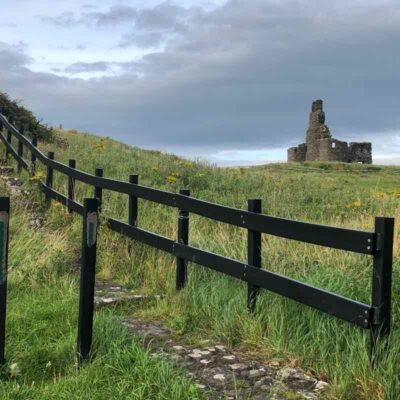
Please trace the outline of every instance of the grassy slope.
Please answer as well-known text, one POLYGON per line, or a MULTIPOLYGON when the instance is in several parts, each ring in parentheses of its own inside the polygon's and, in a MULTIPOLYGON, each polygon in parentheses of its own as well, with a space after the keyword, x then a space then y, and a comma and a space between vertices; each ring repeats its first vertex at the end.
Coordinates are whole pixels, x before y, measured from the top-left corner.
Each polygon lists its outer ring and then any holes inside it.
MULTIPOLYGON (((399 296, 394 284, 394 328, 390 353, 376 370, 372 371, 368 361, 366 334, 358 329, 273 294, 263 293, 260 297, 256 318, 250 318, 245 311, 246 291, 243 284, 195 265, 189 267, 190 281, 187 289, 178 294, 174 290, 174 258, 137 243, 133 244, 133 251, 129 254, 126 240, 102 228, 101 233, 99 261, 99 276, 115 279, 148 292, 164 292, 168 297, 157 306, 140 311, 150 317, 164 318, 177 329, 192 335, 193 340, 207 336, 264 356, 285 360, 312 370, 332 383, 334 397, 344 399, 397 399, 400 392, 399 296)), ((78 168, 91 172, 98 166, 105 168, 105 176, 126 179, 130 173, 138 173, 143 184, 175 191, 184 186, 191 187, 193 196, 245 209, 248 198, 262 198, 264 212, 278 216, 361 229, 373 230, 374 216, 379 215, 399 217, 400 193, 400 168, 382 168, 370 166, 315 163, 300 166, 283 164, 259 167, 222 170, 198 163, 190 163, 174 156, 132 148, 106 138, 100 138, 74 131, 64 131, 59 134, 69 142, 68 148, 41 147, 46 150, 55 150, 57 160, 76 159, 78 168)), ((263 262, 268 268, 364 302, 370 302, 371 261, 369 257, 289 241, 263 235, 263 262)), ((246 260, 246 234, 245 230, 191 216, 190 241, 193 245, 242 260, 246 260)), ((140 200, 139 225, 170 237, 176 237, 177 211, 140 200)), ((126 196, 105 192, 103 212, 123 219, 127 218, 126 196)), ((61 231, 63 225, 79 226, 79 220, 75 219, 71 222, 62 210, 56 210, 61 231)), ((78 183, 77 190, 78 198, 92 195, 92 189, 78 183)), ((398 246, 396 239, 394 281, 399 282, 398 246)), ((56 186, 65 191, 66 179, 56 174, 56 186)))
MULTIPOLYGON (((7 400, 93 399, 97 400, 124 399, 200 399, 201 395, 196 388, 168 363, 152 358, 131 336, 121 324, 118 312, 100 311, 96 313, 95 324, 94 349, 96 356, 93 362, 78 370, 75 363, 75 358, 79 280, 78 270, 70 268, 79 264, 79 223, 72 223, 72 230, 65 228, 65 220, 56 209, 50 212, 46 227, 33 232, 28 226, 27 212, 12 200, 11 240, 9 274, 9 295, 8 300, 6 365, 1 371, 0 399, 7 400)), ((0 182, 0 195, 4 195, 5 191, 0 182)))

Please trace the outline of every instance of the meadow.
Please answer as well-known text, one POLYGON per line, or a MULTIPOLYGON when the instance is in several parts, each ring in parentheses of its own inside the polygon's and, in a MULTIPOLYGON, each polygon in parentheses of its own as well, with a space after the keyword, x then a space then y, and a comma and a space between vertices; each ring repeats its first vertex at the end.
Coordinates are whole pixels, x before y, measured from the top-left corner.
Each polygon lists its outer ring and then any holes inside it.
MULTIPOLYGON (((162 301, 144 308, 123 311, 146 318, 161 319, 194 343, 206 337, 262 358, 301 367, 332 384, 331 399, 398 399, 400 395, 400 328, 398 229, 396 224, 393 297, 393 328, 388 351, 376 367, 372 369, 368 355, 369 336, 366 332, 294 302, 264 291, 260 295, 255 316, 249 316, 246 307, 246 287, 243 283, 196 265, 189 265, 189 283, 183 291, 175 292, 175 259, 161 252, 114 234, 103 225, 100 229, 98 264, 98 277, 122 283, 141 292, 166 295, 162 301)), ((262 198, 263 213, 286 218, 373 231, 375 215, 400 217, 400 167, 331 163, 275 164, 248 168, 217 168, 202 162, 189 161, 173 155, 131 147, 112 140, 70 130, 56 132, 58 139, 54 144, 38 143, 43 151, 55 151, 56 159, 65 162, 71 157, 77 160, 77 168, 93 173, 95 168, 102 167, 106 176, 128 181, 129 174, 137 173, 141 184, 173 191, 188 187, 194 197, 245 209, 249 198, 262 198)), ((102 379, 101 363, 110 364, 111 376, 125 387, 128 372, 133 386, 137 371, 125 357, 127 347, 145 366, 160 379, 174 378, 176 395, 170 397, 143 383, 153 398, 195 398, 198 394, 193 386, 167 364, 153 360, 113 321, 121 316, 116 312, 99 312, 96 317, 95 338, 100 357, 80 375, 72 362, 76 314, 77 276, 66 272, 68 264, 78 263, 80 236, 80 217, 68 215, 62 207, 52 204, 44 229, 50 237, 28 236, 22 224, 14 234, 21 251, 11 250, 25 259, 12 259, 10 308, 21 311, 10 311, 10 332, 14 326, 18 333, 9 352, 19 365, 27 365, 29 380, 22 378, 26 373, 8 381, 9 391, 17 384, 19 390, 65 390, 65 394, 84 389, 93 378, 104 392, 108 390, 107 382, 102 379), (56 367, 37 371, 37 358, 56 367), (28 316, 23 317, 30 302, 41 302, 28 316), (59 320, 48 328, 45 318, 59 320), (34 333, 28 342, 26 334, 30 327, 34 333), (24 247, 25 240, 33 247, 31 252, 24 247), (30 287, 36 288, 37 297, 31 295, 30 287), (27 348, 35 341, 36 352, 27 348), (38 333, 37 319, 42 322, 38 333), (63 302, 51 301, 61 297, 63 302), (57 339, 61 331, 63 340, 57 339), (186 397, 179 395, 186 390, 186 397)), ((263 267, 363 302, 370 303, 372 265, 369 257, 263 235, 263 267)), ((190 215, 190 244, 240 260, 246 260, 247 234, 246 230, 190 215)), ((177 236, 177 210, 139 200, 139 226, 172 238, 177 236)), ((103 214, 127 220, 127 196, 105 191, 103 195, 103 214)), ((77 183, 77 199, 93 196, 93 188, 77 183)), ((55 172, 55 187, 66 194, 66 178, 55 172)), ((26 185, 35 193, 36 181, 21 173, 26 185)), ((47 172, 39 165, 38 176, 47 172)), ((45 396, 41 394, 37 398, 65 398, 45 396)))

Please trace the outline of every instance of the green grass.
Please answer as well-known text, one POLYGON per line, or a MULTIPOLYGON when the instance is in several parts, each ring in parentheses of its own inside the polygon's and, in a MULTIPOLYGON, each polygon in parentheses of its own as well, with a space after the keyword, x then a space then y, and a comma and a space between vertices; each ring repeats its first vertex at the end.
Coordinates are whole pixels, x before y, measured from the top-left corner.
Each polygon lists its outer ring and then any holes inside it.
MULTIPOLYGON (((12 200, 11 239, 9 268, 6 364, 0 372, 0 396, 1 400, 93 399, 97 400, 120 399, 161 399, 199 399, 203 396, 193 384, 185 378, 183 373, 167 362, 151 356, 122 324, 122 315, 116 310, 111 311, 103 310, 96 312, 94 327, 93 361, 77 369, 75 353, 76 345, 79 281, 79 273, 71 267, 79 263, 78 223, 70 236, 56 213, 50 214, 46 227, 35 231, 29 228, 26 212, 12 200)), ((4 195, 4 188, 0 186, 0 193, 4 195)))
MULTIPOLYGON (((312 371, 332 384, 332 397, 339 399, 398 399, 400 395, 400 305, 397 285, 399 281, 398 228, 396 223, 394 270, 393 329, 389 351, 377 367, 372 370, 368 356, 368 335, 360 329, 271 293, 263 292, 258 300, 256 316, 252 318, 246 313, 246 288, 244 284, 196 265, 189 265, 189 286, 178 294, 174 289, 175 260, 166 254, 135 242, 129 253, 128 240, 110 232, 103 226, 100 231, 98 269, 99 277, 112 279, 149 293, 162 293, 166 295, 163 301, 139 311, 142 316, 162 319, 195 342, 205 337, 237 347, 267 359, 276 358, 312 371)), ((281 217, 373 231, 375 215, 400 217, 400 168, 331 163, 277 164, 248 168, 219 169, 203 163, 189 162, 172 155, 130 147, 112 140, 72 131, 63 131, 58 134, 68 142, 68 147, 41 146, 44 151, 55 150, 56 159, 66 162, 70 158, 77 159, 77 168, 91 172, 97 167, 105 168, 105 176, 127 180, 130 173, 138 173, 142 184, 173 191, 188 186, 192 191, 192 196, 244 209, 249 198, 262 198, 264 213, 281 217)), ((369 257, 263 235, 263 264, 266 268, 364 302, 370 303, 372 261, 369 257)), ((190 243, 198 247, 245 261, 247 231, 192 215, 190 221, 190 243)), ((170 237, 176 237, 177 210, 139 200, 139 226, 170 237)), ((62 208, 54 206, 51 211, 54 215, 47 229, 57 229, 79 246, 80 218, 68 216, 62 208)), ((105 191, 104 196, 103 214, 127 220, 127 196, 105 191)), ((77 199, 93 195, 93 188, 77 184, 77 199)), ((66 179, 56 172, 54 186, 65 193, 66 179)))

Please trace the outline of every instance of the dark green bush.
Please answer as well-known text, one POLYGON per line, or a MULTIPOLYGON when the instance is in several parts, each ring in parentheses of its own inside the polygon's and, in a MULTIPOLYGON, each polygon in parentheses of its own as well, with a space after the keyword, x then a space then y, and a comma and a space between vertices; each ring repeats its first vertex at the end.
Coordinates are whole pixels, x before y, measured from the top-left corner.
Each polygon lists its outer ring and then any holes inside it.
POLYGON ((21 105, 19 101, 11 100, 9 96, 5 93, 0 92, 0 103, 1 111, 4 115, 13 117, 13 124, 19 129, 23 127, 26 134, 30 136, 35 132, 40 140, 48 142, 52 142, 54 139, 53 129, 45 124, 44 124, 37 118, 33 114, 33 113, 21 105))

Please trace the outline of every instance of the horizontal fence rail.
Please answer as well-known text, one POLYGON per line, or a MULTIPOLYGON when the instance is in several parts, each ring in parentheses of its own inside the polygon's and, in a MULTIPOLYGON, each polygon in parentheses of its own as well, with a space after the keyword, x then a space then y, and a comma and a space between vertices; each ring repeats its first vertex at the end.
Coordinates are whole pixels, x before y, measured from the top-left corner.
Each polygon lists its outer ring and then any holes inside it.
POLYGON ((181 244, 171 239, 130 225, 109 217, 108 226, 114 231, 181 258, 207 267, 217 271, 292 299, 309 306, 365 328, 368 328, 374 309, 370 306, 323 290, 269 271, 262 269, 216 254, 190 246, 181 244))
MULTIPOLYGON (((248 283, 249 291, 249 309, 254 311, 255 297, 260 287, 366 329, 370 329, 372 334, 372 348, 375 348, 377 341, 388 336, 390 331, 392 256, 394 219, 390 218, 375 218, 375 233, 303 222, 280 218, 263 214, 253 207, 243 210, 212 203, 191 197, 188 191, 182 190, 179 194, 149 187, 138 184, 138 175, 131 175, 128 182, 121 181, 103 177, 103 169, 97 169, 95 175, 75 169, 75 160, 70 160, 68 166, 54 159, 54 154, 45 155, 21 132, 0 112, 0 128, 5 128, 8 132, 7 138, 0 129, 0 139, 6 147, 6 151, 17 161, 18 165, 32 174, 34 170, 23 157, 21 146, 25 146, 31 153, 31 160, 42 162, 48 169, 46 183, 40 183, 47 200, 54 199, 72 211, 84 216, 84 206, 74 200, 73 189, 76 180, 94 187, 95 196, 101 205, 103 189, 129 195, 129 224, 113 218, 107 218, 107 225, 111 230, 177 257, 177 289, 183 288, 186 280, 186 262, 193 262, 248 283), (373 270, 372 305, 365 304, 261 268, 261 242, 260 237, 262 233, 278 237, 372 256, 374 261, 373 270), (249 233, 249 246, 251 257, 248 264, 188 245, 189 217, 190 213, 235 226, 247 229, 249 233), (179 227, 180 237, 177 241, 137 227, 137 198, 179 209, 179 227), (69 184, 68 197, 53 189, 53 170, 67 175, 69 184), (11 144, 10 134, 14 135, 20 144, 17 152, 11 144)), ((260 204, 256 200, 252 200, 252 204, 260 204)))
MULTIPOLYGON (((374 233, 301 222, 260 214, 216 204, 179 194, 130 183, 97 176, 68 166, 62 163, 51 159, 46 156, 0 114, 0 119, 9 130, 45 165, 83 183, 100 188, 134 196, 146 200, 180 209, 221 222, 288 239, 365 254, 373 254, 376 242, 374 233)), ((23 165, 25 169, 29 168, 27 162, 18 155, 2 134, 1 139, 11 151, 14 158, 23 165)))

